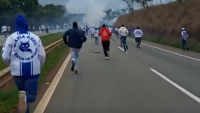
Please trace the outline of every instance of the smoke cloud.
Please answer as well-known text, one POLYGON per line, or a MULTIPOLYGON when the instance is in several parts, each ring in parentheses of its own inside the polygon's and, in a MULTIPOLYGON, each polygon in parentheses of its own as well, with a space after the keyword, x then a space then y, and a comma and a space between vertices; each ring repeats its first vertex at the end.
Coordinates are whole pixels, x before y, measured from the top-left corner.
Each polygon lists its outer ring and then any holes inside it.
MULTIPOLYGON (((67 12, 71 14, 78 14, 79 16, 75 17, 72 18, 75 20, 80 20, 80 17, 83 22, 89 25, 99 25, 101 21, 105 22, 107 22, 102 19, 106 16, 105 11, 109 9, 120 9, 125 7, 126 6, 124 2, 121 0, 68 0, 65 6, 66 6, 67 12), (81 18, 80 15, 85 15, 81 18)), ((114 19, 113 21, 108 22, 110 23, 113 23, 114 19)), ((116 18, 115 19, 116 21, 116 18)))

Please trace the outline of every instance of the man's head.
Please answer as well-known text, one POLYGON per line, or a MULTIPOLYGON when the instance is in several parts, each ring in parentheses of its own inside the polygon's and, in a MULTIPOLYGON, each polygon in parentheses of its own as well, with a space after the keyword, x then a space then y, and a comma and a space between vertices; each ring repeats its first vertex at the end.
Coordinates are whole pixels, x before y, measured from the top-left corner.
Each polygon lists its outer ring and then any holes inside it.
POLYGON ((137 28, 138 29, 140 29, 138 25, 137 28))
POLYGON ((122 24, 121 27, 124 27, 124 24, 122 24))
POLYGON ((26 19, 23 15, 21 15, 21 14, 17 16, 15 20, 15 23, 16 31, 18 31, 20 35, 21 34, 28 33, 28 25, 26 19))
POLYGON ((104 24, 101 26, 105 28, 107 26, 104 24))
POLYGON ((78 26, 77 22, 73 22, 73 28, 78 28, 78 26))

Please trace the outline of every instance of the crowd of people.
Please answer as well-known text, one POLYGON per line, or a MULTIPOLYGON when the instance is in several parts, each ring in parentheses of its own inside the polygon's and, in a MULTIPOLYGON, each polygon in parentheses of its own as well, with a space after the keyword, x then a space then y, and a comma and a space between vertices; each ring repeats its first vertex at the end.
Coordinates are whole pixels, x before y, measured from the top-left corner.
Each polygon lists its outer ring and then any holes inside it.
MULTIPOLYGON (((28 103, 32 103, 36 100, 36 96, 38 87, 38 83, 42 65, 45 63, 46 56, 44 48, 40 38, 29 30, 28 25, 26 18, 22 15, 18 15, 15 20, 16 31, 7 37, 7 38, 2 49, 2 58, 5 64, 10 67, 11 74, 13 77, 17 87, 19 91, 19 104, 18 108, 20 113, 30 113, 28 103)), ((87 41, 86 35, 92 34, 90 35, 95 38, 95 45, 100 45, 100 39, 105 57, 105 60, 108 60, 110 56, 110 41, 113 33, 115 33, 118 40, 120 40, 120 46, 124 47, 124 52, 127 53, 128 47, 126 40, 130 33, 130 31, 123 25, 119 28, 112 28, 111 26, 107 27, 104 23, 101 27, 97 26, 93 26, 89 27, 87 26, 79 26, 77 22, 73 22, 72 28, 70 29, 65 26, 64 25, 62 31, 66 30, 63 36, 63 40, 65 44, 70 47, 71 60, 72 62, 71 71, 75 72, 75 74, 79 74, 79 59, 80 51, 82 47, 83 43, 87 41)), ((143 36, 143 32, 138 26, 132 34, 135 37, 136 47, 140 49, 141 41, 143 36)), ((181 34, 181 38, 184 51, 189 49, 187 45, 187 40, 189 36, 185 28, 182 28, 181 34)), ((46 26, 42 25, 39 29, 42 33, 44 30, 53 29, 53 27, 46 26)), ((11 29, 5 26, 6 27, 2 27, 2 32, 6 33, 11 29)), ((57 25, 56 28, 58 31, 61 30, 61 27, 57 25)))

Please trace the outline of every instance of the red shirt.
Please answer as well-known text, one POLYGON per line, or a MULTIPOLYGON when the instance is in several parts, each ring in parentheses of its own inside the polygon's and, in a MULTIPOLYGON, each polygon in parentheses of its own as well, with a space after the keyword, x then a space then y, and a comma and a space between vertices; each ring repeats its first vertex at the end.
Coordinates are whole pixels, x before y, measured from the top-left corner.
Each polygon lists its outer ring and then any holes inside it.
POLYGON ((108 31, 110 30, 105 27, 102 27, 100 30, 98 35, 101 36, 101 40, 104 41, 110 41, 111 33, 112 32, 108 31))

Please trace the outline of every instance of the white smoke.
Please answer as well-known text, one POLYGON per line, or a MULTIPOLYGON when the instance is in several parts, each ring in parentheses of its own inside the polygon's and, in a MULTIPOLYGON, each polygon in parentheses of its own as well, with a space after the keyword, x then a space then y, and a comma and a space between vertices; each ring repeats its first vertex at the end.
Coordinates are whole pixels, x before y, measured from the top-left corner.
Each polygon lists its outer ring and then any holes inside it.
POLYGON ((66 4, 67 13, 68 12, 72 14, 85 14, 85 18, 83 19, 83 23, 84 22, 89 25, 99 25, 102 20, 106 15, 104 11, 108 10, 109 9, 120 9, 124 7, 125 7, 125 3, 121 0, 68 0, 66 4))

